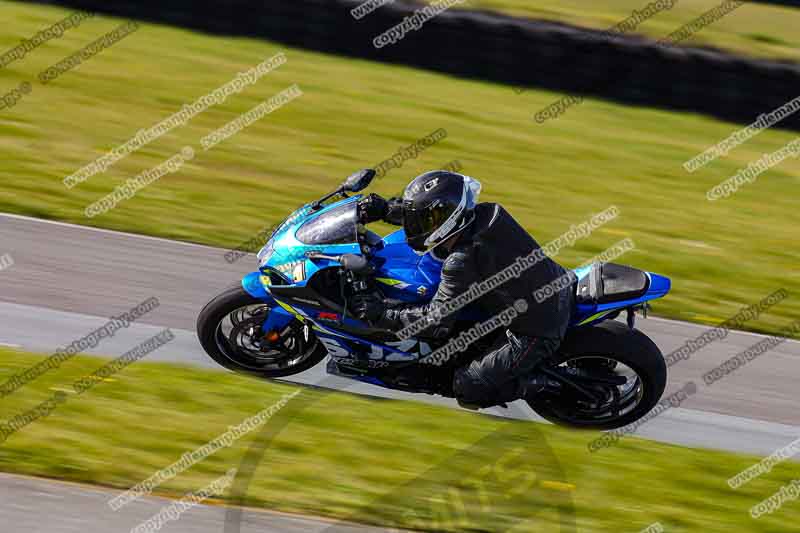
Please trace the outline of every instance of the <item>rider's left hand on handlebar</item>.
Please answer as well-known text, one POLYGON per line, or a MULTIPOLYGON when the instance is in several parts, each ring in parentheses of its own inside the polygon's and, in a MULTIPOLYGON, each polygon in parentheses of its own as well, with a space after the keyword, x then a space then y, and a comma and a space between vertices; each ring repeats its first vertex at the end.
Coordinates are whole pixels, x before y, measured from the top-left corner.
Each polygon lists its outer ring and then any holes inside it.
POLYGON ((358 201, 359 215, 359 221, 364 224, 381 220, 384 218, 388 210, 388 205, 387 201, 375 193, 372 193, 358 201))
POLYGON ((384 217, 385 222, 398 226, 403 226, 403 200, 397 197, 392 197, 387 202, 387 206, 386 213, 384 217))

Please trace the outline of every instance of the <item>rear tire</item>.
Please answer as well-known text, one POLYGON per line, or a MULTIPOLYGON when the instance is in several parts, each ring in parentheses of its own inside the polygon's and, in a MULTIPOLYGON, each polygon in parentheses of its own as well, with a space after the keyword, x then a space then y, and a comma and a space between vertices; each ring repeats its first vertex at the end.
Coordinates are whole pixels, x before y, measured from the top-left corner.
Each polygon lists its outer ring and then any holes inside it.
POLYGON ((617 428, 630 424, 647 414, 660 400, 666 386, 667 376, 667 369, 662 353, 652 340, 639 330, 629 328, 620 322, 608 321, 599 325, 576 329, 568 334, 554 358, 554 364, 558 365, 578 358, 600 357, 624 365, 636 373, 641 383, 640 396, 636 405, 628 412, 611 419, 581 419, 566 415, 571 407, 563 396, 544 393, 528 402, 531 408, 544 418, 556 424, 580 428, 605 430, 617 428))
MULTIPOLYGON (((254 306, 262 306, 267 309, 266 304, 248 294, 239 283, 227 289, 207 303, 198 316, 197 325, 198 338, 205 352, 216 362, 222 366, 233 371, 263 378, 278 378, 300 373, 316 365, 326 357, 327 351, 311 332, 309 336, 308 345, 300 354, 296 354, 297 363, 280 368, 269 368, 265 365, 259 365, 258 359, 252 357, 250 352, 239 349, 229 338, 222 334, 221 324, 238 310, 254 306)), ((295 321, 294 326, 301 327, 299 321, 295 321)))

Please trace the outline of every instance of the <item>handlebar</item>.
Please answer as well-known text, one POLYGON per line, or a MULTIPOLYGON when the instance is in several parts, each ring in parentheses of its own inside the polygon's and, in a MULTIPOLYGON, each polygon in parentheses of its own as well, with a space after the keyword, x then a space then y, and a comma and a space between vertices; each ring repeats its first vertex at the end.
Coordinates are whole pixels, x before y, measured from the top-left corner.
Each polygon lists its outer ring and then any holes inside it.
POLYGON ((310 259, 326 259, 340 263, 344 269, 356 273, 366 273, 373 267, 364 256, 355 254, 329 255, 314 251, 306 253, 306 257, 310 259))

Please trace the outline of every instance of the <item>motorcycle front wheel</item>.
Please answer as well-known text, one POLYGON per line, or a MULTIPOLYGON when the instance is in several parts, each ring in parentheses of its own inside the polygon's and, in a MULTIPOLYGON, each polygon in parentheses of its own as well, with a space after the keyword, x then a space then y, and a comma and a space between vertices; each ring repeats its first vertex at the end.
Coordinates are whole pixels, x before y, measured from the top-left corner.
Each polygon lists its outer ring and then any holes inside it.
POLYGON ((261 327, 271 309, 267 304, 251 296, 242 288, 241 283, 230 287, 207 303, 198 316, 197 332, 200 343, 208 355, 220 365, 233 371, 263 378, 278 378, 296 374, 311 368, 324 359, 327 352, 308 327, 296 319, 280 331, 277 339, 267 340, 264 336, 261 327))

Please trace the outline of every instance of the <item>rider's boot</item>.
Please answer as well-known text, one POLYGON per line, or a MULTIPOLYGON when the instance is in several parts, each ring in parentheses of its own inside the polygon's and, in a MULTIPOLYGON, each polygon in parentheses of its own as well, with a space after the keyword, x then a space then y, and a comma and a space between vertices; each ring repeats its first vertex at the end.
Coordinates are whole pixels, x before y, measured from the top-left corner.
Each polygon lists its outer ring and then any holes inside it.
POLYGON ((532 401, 537 395, 545 389, 548 383, 547 377, 543 374, 539 373, 535 373, 531 375, 521 378, 517 390, 518 398, 528 401, 532 401))

